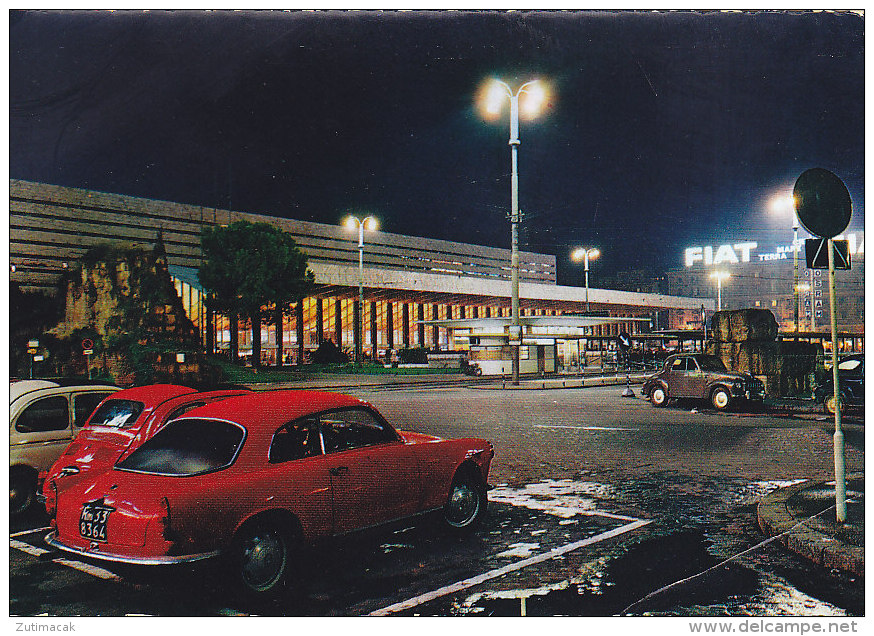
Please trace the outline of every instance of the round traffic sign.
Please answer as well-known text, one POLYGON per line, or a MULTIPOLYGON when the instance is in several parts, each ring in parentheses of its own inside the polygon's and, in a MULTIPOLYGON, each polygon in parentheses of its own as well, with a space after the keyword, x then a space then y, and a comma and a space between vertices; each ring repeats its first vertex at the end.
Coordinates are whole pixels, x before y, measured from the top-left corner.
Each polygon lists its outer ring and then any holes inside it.
POLYGON ((93 341, 91 339, 85 338, 87 339, 83 339, 82 344, 81 342, 83 350, 92 349, 94 345, 93 341))
POLYGON ((795 184, 793 192, 796 211, 800 223, 809 233, 822 238, 832 238, 845 230, 849 223, 852 213, 852 203, 848 190, 842 180, 833 173, 823 168, 814 168, 806 171, 799 176, 795 184))

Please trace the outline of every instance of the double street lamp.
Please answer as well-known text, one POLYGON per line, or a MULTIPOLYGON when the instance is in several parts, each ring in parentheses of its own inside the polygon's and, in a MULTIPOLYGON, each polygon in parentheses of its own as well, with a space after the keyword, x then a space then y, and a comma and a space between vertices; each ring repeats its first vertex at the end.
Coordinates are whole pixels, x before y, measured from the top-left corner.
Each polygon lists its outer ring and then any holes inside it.
POLYGON ((600 251, 596 248, 584 248, 580 247, 575 249, 571 254, 572 261, 579 262, 582 260, 584 262, 585 280, 585 289, 586 311, 588 314, 590 310, 589 297, 589 266, 590 260, 596 260, 600 255, 600 251))
POLYGON ((349 216, 344 223, 345 227, 349 229, 358 229, 359 273, 359 290, 358 309, 357 314, 358 318, 357 323, 354 327, 355 331, 356 348, 355 355, 356 363, 363 364, 363 335, 364 313, 363 272, 364 234, 365 229, 372 231, 377 229, 378 223, 375 217, 369 216, 360 219, 354 216, 349 216))
POLYGON ((482 112, 487 119, 495 119, 500 115, 507 98, 510 102, 510 130, 509 143, 511 150, 511 210, 510 214, 511 230, 511 320, 509 340, 513 350, 512 371, 512 384, 519 385, 521 327, 519 316, 519 266, 518 243, 518 224, 520 220, 518 197, 518 167, 519 125, 520 111, 524 118, 533 119, 540 113, 546 101, 546 86, 539 80, 534 80, 524 83, 514 92, 509 85, 499 79, 493 79, 483 87, 481 94, 482 112))

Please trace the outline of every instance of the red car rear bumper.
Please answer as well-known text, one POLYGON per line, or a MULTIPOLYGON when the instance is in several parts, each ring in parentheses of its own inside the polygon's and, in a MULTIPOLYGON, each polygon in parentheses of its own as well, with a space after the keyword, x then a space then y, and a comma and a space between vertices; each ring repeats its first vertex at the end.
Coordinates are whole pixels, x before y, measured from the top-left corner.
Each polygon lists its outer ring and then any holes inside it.
POLYGON ((140 557, 102 552, 98 550, 82 549, 65 544, 58 539, 55 532, 51 532, 44 538, 47 544, 59 550, 77 555, 99 560, 137 565, 168 565, 193 562, 215 557, 219 555, 220 551, 181 555, 173 555, 140 557))

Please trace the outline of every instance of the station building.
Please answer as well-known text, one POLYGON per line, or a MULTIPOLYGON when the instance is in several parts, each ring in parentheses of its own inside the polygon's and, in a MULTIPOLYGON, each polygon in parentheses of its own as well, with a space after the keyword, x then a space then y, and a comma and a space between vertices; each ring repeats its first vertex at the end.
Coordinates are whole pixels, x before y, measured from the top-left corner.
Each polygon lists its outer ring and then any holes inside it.
MULTIPOLYGON (((10 180, 10 278, 25 289, 54 293, 61 276, 91 245, 108 242, 154 244, 161 236, 171 271, 189 317, 199 328, 205 344, 209 330, 216 334, 214 346, 219 350, 227 349, 230 339, 228 319, 206 312, 197 273, 201 261, 200 238, 204 226, 244 221, 269 223, 291 234, 308 257, 309 267, 315 275, 316 287, 311 296, 298 303, 282 325, 283 348, 292 362, 329 339, 342 348, 354 350, 357 341, 356 318, 359 283, 363 282, 365 303, 362 347, 366 355, 382 358, 388 352, 406 347, 424 347, 434 351, 470 350, 470 337, 456 338, 451 321, 511 316, 510 250, 375 231, 365 233, 364 268, 359 270, 357 232, 333 225, 17 180, 10 180)), ((546 358, 546 370, 578 361, 581 338, 588 347, 624 332, 632 335, 648 332, 653 328, 683 330, 700 320, 702 308, 714 310, 714 299, 590 288, 588 296, 592 314, 612 319, 593 326, 591 320, 572 320, 586 312, 585 289, 557 284, 555 256, 520 251, 520 311, 522 317, 562 317, 557 321, 528 320, 537 336, 522 351, 522 371, 546 358)), ((275 363, 277 329, 271 325, 263 327, 261 338, 265 362, 275 363)), ((240 324, 240 354, 251 351, 251 330, 240 324)), ((501 348, 481 355, 503 357, 501 348)))

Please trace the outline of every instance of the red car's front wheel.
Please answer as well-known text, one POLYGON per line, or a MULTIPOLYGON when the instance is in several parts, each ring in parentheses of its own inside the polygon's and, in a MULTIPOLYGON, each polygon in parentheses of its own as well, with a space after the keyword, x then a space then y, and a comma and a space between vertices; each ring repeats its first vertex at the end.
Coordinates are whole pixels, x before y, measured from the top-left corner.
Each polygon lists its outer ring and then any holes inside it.
POLYGON ((486 511, 487 505, 486 491, 481 482, 471 470, 458 473, 454 480, 446 503, 444 507, 444 520, 451 528, 459 530, 471 528, 477 525, 486 511))

